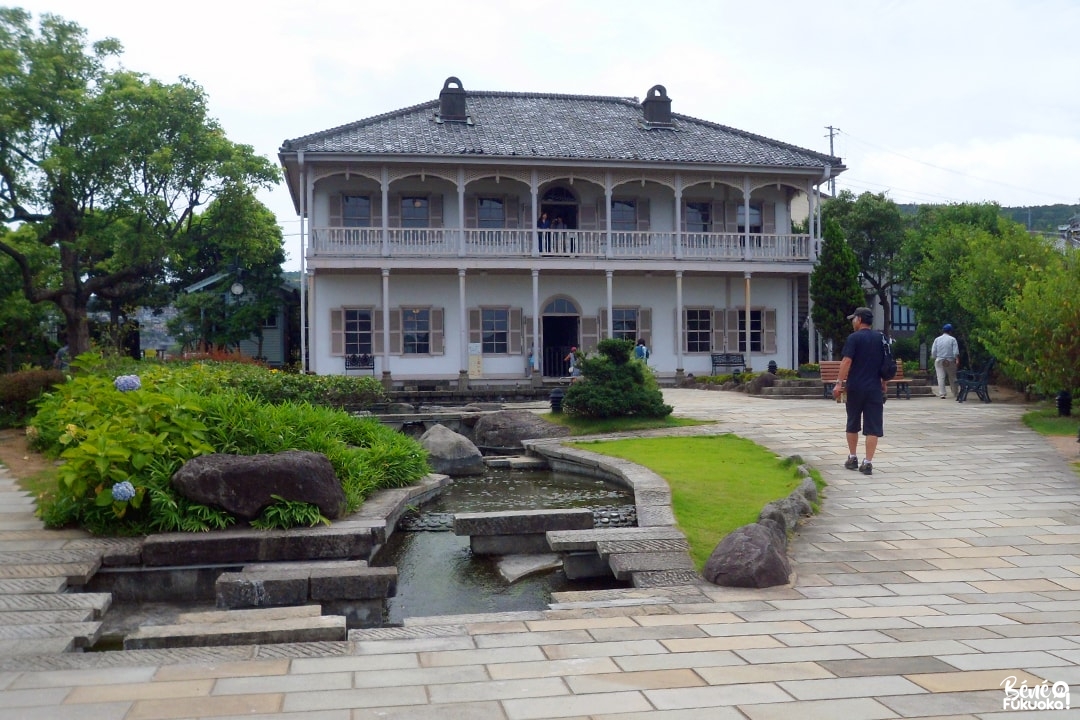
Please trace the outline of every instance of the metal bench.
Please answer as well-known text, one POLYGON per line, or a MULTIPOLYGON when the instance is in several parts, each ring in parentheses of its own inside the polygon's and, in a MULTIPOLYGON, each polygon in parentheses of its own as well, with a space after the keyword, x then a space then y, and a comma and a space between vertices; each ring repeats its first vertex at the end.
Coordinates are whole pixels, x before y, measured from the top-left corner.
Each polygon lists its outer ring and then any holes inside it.
POLYGON ((965 402, 970 391, 974 390, 981 401, 987 403, 991 402, 988 389, 988 385, 992 369, 996 361, 991 357, 979 371, 966 370, 958 371, 957 376, 957 394, 956 401, 965 402))
POLYGON ((730 373, 734 374, 740 373, 746 369, 746 364, 743 354, 735 353, 711 353, 712 369, 712 375, 716 375, 730 373), (727 372, 718 372, 718 370, 727 372))
POLYGON ((364 353, 360 354, 347 354, 344 359, 345 367, 345 373, 347 374, 351 371, 370 371, 374 376, 374 369, 375 357, 373 354, 364 353))

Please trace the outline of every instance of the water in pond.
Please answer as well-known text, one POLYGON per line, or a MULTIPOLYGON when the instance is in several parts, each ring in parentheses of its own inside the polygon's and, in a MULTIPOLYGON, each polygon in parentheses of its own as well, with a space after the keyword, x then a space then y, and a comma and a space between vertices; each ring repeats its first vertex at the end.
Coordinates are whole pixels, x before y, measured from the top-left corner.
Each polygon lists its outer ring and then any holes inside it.
MULTIPOLYGON (((545 609, 553 592, 618 587, 614 579, 569 581, 560 569, 526 577, 510 584, 500 576, 495 566, 496 558, 471 555, 468 537, 459 537, 450 532, 414 532, 398 530, 393 535, 375 562, 379 565, 395 565, 398 570, 397 595, 387 600, 389 624, 398 624, 408 617, 545 609)), ((576 475, 543 471, 515 471, 496 469, 481 476, 458 478, 438 497, 422 506, 420 516, 450 516, 454 513, 587 507, 612 509, 612 518, 634 503, 632 490, 605 481, 576 475)))

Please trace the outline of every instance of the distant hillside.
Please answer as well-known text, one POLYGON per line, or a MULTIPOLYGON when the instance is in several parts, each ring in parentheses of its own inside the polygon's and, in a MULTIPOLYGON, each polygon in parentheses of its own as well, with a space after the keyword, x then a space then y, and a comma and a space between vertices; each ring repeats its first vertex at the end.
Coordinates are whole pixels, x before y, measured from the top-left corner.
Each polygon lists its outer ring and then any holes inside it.
MULTIPOLYGON (((1057 204, 1053 205, 1024 207, 1001 207, 1001 214, 1006 217, 1026 227, 1030 230, 1056 233, 1059 226, 1067 224, 1070 218, 1080 213, 1080 205, 1072 205, 1057 204)), ((898 204, 901 214, 914 216, 919 206, 915 204, 898 204)))

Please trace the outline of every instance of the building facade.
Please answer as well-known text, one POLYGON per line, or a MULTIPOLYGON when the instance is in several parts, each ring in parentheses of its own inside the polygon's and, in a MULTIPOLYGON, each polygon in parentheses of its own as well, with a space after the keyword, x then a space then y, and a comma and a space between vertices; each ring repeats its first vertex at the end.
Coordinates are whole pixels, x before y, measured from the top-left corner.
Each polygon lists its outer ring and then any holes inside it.
POLYGON ((374 358, 373 371, 389 385, 422 380, 493 384, 565 375, 570 347, 590 351, 603 337, 643 338, 651 349, 650 364, 662 379, 710 373, 712 353, 743 352, 751 368, 795 367, 806 350, 809 278, 820 242, 818 207, 820 185, 844 169, 839 159, 675 113, 663 86, 653 86, 642 103, 634 98, 466 91, 459 80, 449 77, 436 100, 284 142, 279 155, 302 226, 307 368, 319 374, 343 373, 348 356, 374 358), (806 226, 792 232, 792 209, 800 200, 810 208, 806 226))

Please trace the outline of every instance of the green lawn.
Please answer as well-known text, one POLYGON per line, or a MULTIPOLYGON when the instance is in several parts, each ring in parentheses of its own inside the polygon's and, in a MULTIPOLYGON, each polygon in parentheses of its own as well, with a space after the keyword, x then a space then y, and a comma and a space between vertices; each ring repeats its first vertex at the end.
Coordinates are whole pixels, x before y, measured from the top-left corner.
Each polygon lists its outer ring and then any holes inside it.
POLYGON ((1064 417, 1058 415, 1056 403, 1051 402, 1042 405, 1037 409, 1026 413, 1023 417, 1024 424, 1038 433, 1046 435, 1067 435, 1076 436, 1080 430, 1080 409, 1074 402, 1073 415, 1064 417))
POLYGON ((662 418, 636 417, 623 417, 600 419, 589 418, 561 413, 546 413, 539 416, 546 421, 569 428, 575 436, 655 429, 674 428, 710 424, 715 424, 714 420, 699 420, 669 416, 662 418))
MULTIPOLYGON (((801 482, 792 465, 777 458, 776 454, 748 440, 728 434, 712 436, 648 438, 571 443, 572 447, 629 460, 653 470, 668 482, 672 490, 673 510, 679 527, 688 539, 691 556, 699 571, 719 541, 734 529, 757 521, 760 511, 767 503, 788 496, 801 482)), ((815 474, 815 481, 822 487, 820 476, 815 474)))

